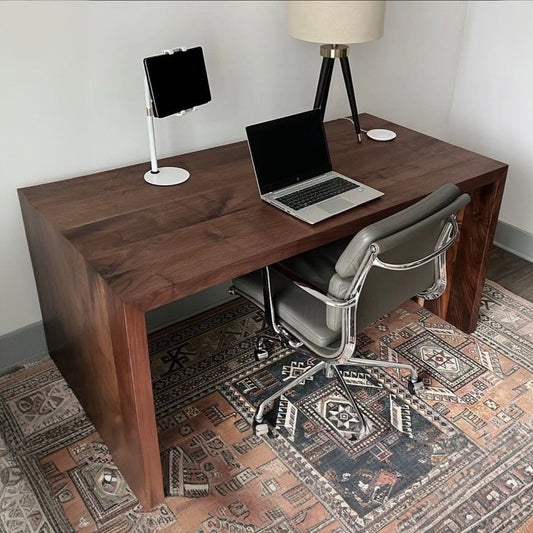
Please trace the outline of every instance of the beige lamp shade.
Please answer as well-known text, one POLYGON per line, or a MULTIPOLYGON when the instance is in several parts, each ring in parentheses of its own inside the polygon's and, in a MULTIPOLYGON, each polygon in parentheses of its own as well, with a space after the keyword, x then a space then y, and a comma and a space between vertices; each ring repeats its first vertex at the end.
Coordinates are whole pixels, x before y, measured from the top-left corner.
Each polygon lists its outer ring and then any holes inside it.
POLYGON ((347 44, 371 41, 380 38, 383 34, 385 7, 385 1, 309 1, 293 0, 288 2, 288 32, 290 36, 305 41, 329 44, 347 44))

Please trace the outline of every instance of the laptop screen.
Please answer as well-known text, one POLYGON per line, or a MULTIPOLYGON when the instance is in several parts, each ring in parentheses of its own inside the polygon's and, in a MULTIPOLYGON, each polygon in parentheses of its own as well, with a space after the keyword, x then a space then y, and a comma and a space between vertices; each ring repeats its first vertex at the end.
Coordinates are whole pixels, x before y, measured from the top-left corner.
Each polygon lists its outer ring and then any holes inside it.
POLYGON ((259 188, 261 194, 265 194, 297 183, 305 179, 325 173, 331 170, 331 163, 320 108, 253 125, 246 127, 249 147, 259 188))

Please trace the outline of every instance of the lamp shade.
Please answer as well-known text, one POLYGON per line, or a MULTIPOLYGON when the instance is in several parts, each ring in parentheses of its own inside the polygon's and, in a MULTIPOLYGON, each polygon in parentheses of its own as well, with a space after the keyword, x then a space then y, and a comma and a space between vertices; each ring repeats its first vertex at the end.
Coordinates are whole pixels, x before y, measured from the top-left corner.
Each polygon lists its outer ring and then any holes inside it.
POLYGON ((345 44, 365 42, 380 38, 383 34, 385 7, 385 1, 309 1, 293 0, 288 2, 288 32, 290 36, 305 41, 328 44, 345 44))

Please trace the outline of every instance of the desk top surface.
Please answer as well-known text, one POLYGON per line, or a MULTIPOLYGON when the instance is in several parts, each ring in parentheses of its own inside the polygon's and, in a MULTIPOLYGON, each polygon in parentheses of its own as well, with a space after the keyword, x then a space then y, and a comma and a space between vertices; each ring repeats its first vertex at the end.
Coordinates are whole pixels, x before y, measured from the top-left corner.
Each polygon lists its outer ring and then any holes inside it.
POLYGON ((74 245, 84 258, 123 301, 147 311, 258 268, 354 233, 359 229, 407 206, 446 183, 455 183, 466 193, 494 181, 507 165, 364 113, 360 119, 363 129, 388 128, 398 133, 395 140, 381 143, 365 138, 357 144, 353 126, 348 120, 339 119, 325 124, 334 170, 384 192, 385 196, 313 226, 300 221, 260 200, 247 145, 244 141, 161 160, 159 165, 184 167, 190 171, 192 177, 182 185, 158 188, 144 182, 143 177, 150 165, 141 164, 22 189, 18 192, 43 218, 74 245))

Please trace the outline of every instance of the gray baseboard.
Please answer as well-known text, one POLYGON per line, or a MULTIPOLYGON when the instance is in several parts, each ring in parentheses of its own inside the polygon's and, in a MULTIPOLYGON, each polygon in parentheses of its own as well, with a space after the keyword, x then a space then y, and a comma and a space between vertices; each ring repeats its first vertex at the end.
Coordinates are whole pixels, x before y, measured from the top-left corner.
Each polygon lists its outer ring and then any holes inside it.
MULTIPOLYGON (((4 335, 0 336, 0 373, 7 372, 20 366, 25 365, 46 357, 48 353, 44 331, 43 322, 37 322, 4 335)), ((152 332, 200 313, 229 301, 235 297, 228 294, 229 283, 225 283, 206 290, 150 312, 146 316, 146 320, 148 332, 152 332)))
POLYGON ((5 372, 12 368, 30 363, 43 358, 48 354, 47 349, 45 336, 42 322, 37 322, 16 330, 7 334, 0 336, 0 372, 5 372))
POLYGON ((512 225, 499 221, 497 227, 494 240, 494 244, 499 247, 530 262, 533 262, 533 235, 512 225))

